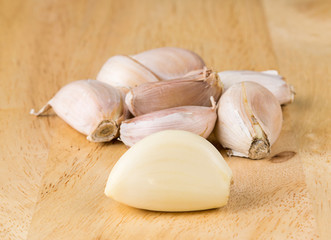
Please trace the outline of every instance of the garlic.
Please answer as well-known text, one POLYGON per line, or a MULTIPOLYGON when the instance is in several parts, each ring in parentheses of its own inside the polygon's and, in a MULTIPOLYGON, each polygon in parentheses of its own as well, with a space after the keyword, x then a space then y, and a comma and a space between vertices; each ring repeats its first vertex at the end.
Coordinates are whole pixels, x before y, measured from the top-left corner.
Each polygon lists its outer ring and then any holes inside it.
POLYGON ((111 57, 103 66, 98 74, 96 79, 100 81, 105 82, 115 87, 125 89, 125 88, 129 89, 137 86, 143 83, 148 82, 155 82, 161 80, 157 76, 143 65, 134 59, 128 56, 120 55, 116 55, 118 56, 111 57))
POLYGON ((179 48, 165 47, 163 48, 159 48, 146 51, 136 55, 130 56, 119 55, 111 57, 102 67, 96 79, 107 83, 118 88, 126 89, 130 89, 146 82, 156 82, 162 80, 167 80, 181 77, 192 70, 202 69, 205 65, 202 59, 196 54, 188 50, 179 48))
POLYGON ((109 141, 118 136, 119 123, 124 119, 128 112, 124 107, 124 100, 121 92, 115 88, 105 83, 94 80, 80 80, 68 84, 59 90, 55 96, 37 113, 32 109, 30 113, 39 116, 52 107, 56 113, 61 118, 72 127, 78 131, 86 135, 88 140, 94 142, 104 142, 109 141))
POLYGON ((216 125, 216 137, 221 144, 226 148, 229 155, 248 157, 252 159, 259 159, 264 158, 270 154, 270 147, 276 140, 280 134, 282 123, 282 112, 278 101, 271 92, 259 84, 251 82, 243 82, 232 85, 220 98, 218 110, 218 119, 216 125))
POLYGON ((117 162, 111 171, 105 190, 106 195, 121 203, 137 208, 158 211, 189 211, 202 210, 221 207, 227 204, 229 196, 232 174, 231 170, 217 149, 209 142, 203 138, 195 134, 189 132, 177 130, 168 130, 153 134, 145 138, 128 150, 117 162))
POLYGON ((285 104, 293 102, 295 93, 292 85, 288 84, 284 81, 282 76, 280 76, 276 70, 270 70, 266 71, 259 72, 251 71, 227 71, 219 72, 218 74, 220 78, 224 85, 224 89, 225 91, 231 86, 236 83, 242 82, 244 81, 255 82, 263 86, 273 93, 278 100, 280 104, 285 104))
POLYGON ((206 138, 209 136, 213 129, 217 118, 215 102, 212 98, 213 107, 191 106, 186 106, 167 109, 162 110, 150 113, 133 118, 122 122, 120 129, 120 138, 126 146, 132 146, 145 137, 159 131, 172 129, 177 130, 184 130, 192 132, 206 138))
POLYGON ((151 83, 146 83, 132 89, 126 96, 125 101, 131 113, 136 116, 160 110, 181 106, 187 106, 191 105, 196 106, 211 106, 210 101, 210 96, 213 96, 216 101, 218 101, 222 92, 222 87, 216 73, 206 69, 204 69, 194 75, 192 75, 175 80, 169 81, 163 81, 151 83))
POLYGON ((163 47, 146 51, 132 56, 137 61, 145 66, 158 76, 161 80, 168 80, 178 78, 183 76, 189 72, 194 70, 201 69, 206 66, 204 62, 196 53, 185 49, 173 47, 163 47))

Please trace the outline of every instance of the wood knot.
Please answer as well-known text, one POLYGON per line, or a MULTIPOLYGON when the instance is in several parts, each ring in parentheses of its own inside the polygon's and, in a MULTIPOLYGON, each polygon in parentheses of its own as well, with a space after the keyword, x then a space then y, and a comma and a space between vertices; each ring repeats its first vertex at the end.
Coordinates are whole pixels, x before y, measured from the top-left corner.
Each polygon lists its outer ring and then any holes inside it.
POLYGON ((287 161, 292 158, 296 155, 296 152, 290 151, 283 151, 285 152, 281 152, 277 154, 270 158, 270 161, 273 163, 281 163, 287 161))

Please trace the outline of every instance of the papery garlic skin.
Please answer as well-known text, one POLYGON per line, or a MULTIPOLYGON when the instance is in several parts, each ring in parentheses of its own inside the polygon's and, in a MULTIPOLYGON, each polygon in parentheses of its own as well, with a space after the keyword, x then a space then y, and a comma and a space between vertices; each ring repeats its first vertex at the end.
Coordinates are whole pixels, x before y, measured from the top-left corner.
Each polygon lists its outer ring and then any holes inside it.
POLYGON ((165 109, 182 106, 211 106, 210 99, 212 95, 217 103, 222 93, 222 86, 217 74, 214 72, 205 69, 194 75, 192 75, 175 80, 150 83, 146 83, 134 88, 127 93, 125 100, 126 104, 130 111, 134 116, 138 116, 144 114, 165 109))
POLYGON ((87 140, 94 142, 104 142, 109 141, 118 136, 119 125, 127 114, 127 110, 124 107, 124 100, 121 92, 117 89, 105 83, 94 80, 80 80, 68 84, 61 88, 51 100, 36 114, 33 109, 30 113, 38 116, 45 112, 48 108, 52 107, 57 115, 72 127, 83 134, 87 135, 87 140))
POLYGON ((117 55, 110 58, 102 67, 96 78, 98 80, 109 84, 115 87, 120 88, 125 88, 129 89, 137 86, 143 83, 148 82, 155 82, 161 80, 157 76, 143 65, 134 59, 128 56, 121 55, 117 55))
POLYGON ((191 132, 206 138, 208 137, 214 128, 217 119, 216 108, 214 104, 213 107, 191 106, 186 106, 167 109, 162 110, 150 113, 133 118, 122 122, 120 129, 120 138, 126 146, 132 146, 145 137, 157 132, 165 130, 183 130, 191 132))
POLYGON ((138 54, 131 56, 136 60, 157 75, 160 79, 165 80, 169 80, 182 77, 189 72, 195 70, 201 69, 205 67, 205 63, 200 56, 193 52, 182 48, 170 47, 162 47, 142 52, 138 54))
POLYGON ((229 155, 248 157, 252 159, 260 159, 269 156, 271 146, 277 139, 280 133, 282 125, 282 112, 278 101, 272 93, 262 86, 256 83, 250 82, 243 82, 232 85, 222 96, 218 104, 218 119, 216 125, 216 137, 223 147, 227 148, 229 155))
POLYGON ((221 207, 226 205, 229 197, 232 174, 231 170, 217 149, 209 142, 203 138, 195 134, 189 132, 176 130, 167 130, 150 135, 139 142, 127 151, 117 162, 110 173, 105 190, 106 195, 121 203, 137 208, 158 211, 191 211, 202 210, 221 207))
POLYGON ((271 70, 259 72, 242 70, 243 71, 227 71, 219 72, 218 74, 220 78, 224 85, 224 91, 225 91, 234 84, 246 81, 258 83, 266 88, 275 95, 281 105, 286 104, 293 102, 295 93, 292 85, 288 84, 284 81, 282 76, 280 76, 276 70, 271 70))

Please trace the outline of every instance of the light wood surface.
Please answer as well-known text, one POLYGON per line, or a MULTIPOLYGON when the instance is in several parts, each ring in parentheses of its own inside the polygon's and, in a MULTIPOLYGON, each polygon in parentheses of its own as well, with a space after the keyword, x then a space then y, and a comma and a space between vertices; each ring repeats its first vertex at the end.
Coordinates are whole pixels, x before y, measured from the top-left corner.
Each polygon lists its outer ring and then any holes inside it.
POLYGON ((14 1, 0 0, 0 203, 0 239, 331 239, 330 223, 331 219, 330 108, 331 56, 331 1, 299 0, 186 1, 164 0, 108 1, 76 0, 14 1), (118 142, 103 144, 90 143, 55 115, 37 118, 28 115, 30 108, 39 108, 52 97, 64 84, 80 79, 94 78, 105 60, 114 54, 131 54, 160 46, 176 46, 190 49, 201 55, 209 66, 216 70, 244 69, 255 70, 278 69, 295 88, 297 93, 294 103, 283 108, 284 120, 282 133, 272 150, 273 158, 257 161, 238 158, 225 158, 235 174, 229 204, 223 208, 205 211, 185 213, 161 213, 130 208, 105 197, 103 192, 110 169, 127 148, 118 142))

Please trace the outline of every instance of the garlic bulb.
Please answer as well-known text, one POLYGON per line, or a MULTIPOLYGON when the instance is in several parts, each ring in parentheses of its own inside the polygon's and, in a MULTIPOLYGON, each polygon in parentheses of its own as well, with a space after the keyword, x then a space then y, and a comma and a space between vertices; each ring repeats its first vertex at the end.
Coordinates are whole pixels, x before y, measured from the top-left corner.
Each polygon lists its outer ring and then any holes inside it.
POLYGON ((87 140, 94 142, 104 142, 109 141, 118 136, 119 125, 126 115, 128 111, 124 107, 124 100, 121 92, 115 88, 105 83, 93 80, 80 80, 68 84, 59 90, 55 96, 37 113, 32 109, 30 113, 39 116, 52 107, 56 113, 61 118, 72 127, 83 134, 87 135, 87 140))
POLYGON ((157 76, 143 65, 134 59, 128 56, 121 55, 117 55, 110 58, 103 66, 98 74, 96 79, 100 81, 105 82, 115 87, 120 88, 125 88, 129 89, 137 86, 143 83, 148 82, 155 82, 161 80, 157 76))
POLYGON ((157 211, 191 211, 208 209, 221 207, 227 204, 229 196, 232 174, 231 170, 219 152, 213 145, 203 138, 195 134, 189 132, 176 130, 168 130, 153 134, 145 138, 128 150, 117 162, 111 171, 105 190, 105 194, 110 197, 119 202, 133 207, 157 211))
POLYGON ((201 69, 206 66, 204 62, 196 53, 185 49, 173 47, 163 47, 146 51, 132 56, 136 60, 140 63, 145 66, 154 73, 162 80, 168 80, 178 78, 183 76, 189 72, 194 70, 201 69))
POLYGON ((120 129, 120 138, 126 146, 132 146, 145 137, 154 133, 164 130, 185 130, 199 135, 205 138, 209 136, 213 129, 217 118, 215 102, 213 100, 213 107, 191 106, 186 106, 167 109, 149 113, 122 122, 120 129))
POLYGON ((216 137, 223 146, 228 149, 228 154, 236 156, 248 157, 252 159, 260 159, 266 157, 270 152, 270 147, 276 140, 280 134, 282 123, 282 112, 278 101, 271 92, 259 84, 251 82, 243 82, 232 85, 220 98, 218 110, 218 119, 216 125, 216 137))
POLYGON ((146 83, 134 88, 129 92, 127 93, 125 101, 131 113, 136 116, 160 110, 181 106, 187 106, 191 105, 196 106, 211 106, 210 101, 210 96, 213 96, 216 101, 218 101, 222 92, 222 86, 216 73, 206 69, 196 74, 181 78, 177 80, 156 82, 152 83, 146 83))
POLYGON ((275 95, 278 100, 280 104, 285 104, 293 102, 295 93, 292 85, 288 84, 284 81, 282 76, 280 76, 276 70, 271 70, 267 71, 260 72, 250 71, 227 71, 219 72, 218 74, 220 78, 224 85, 224 92, 231 86, 236 83, 245 81, 254 82, 259 84, 266 88, 275 95))

